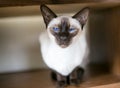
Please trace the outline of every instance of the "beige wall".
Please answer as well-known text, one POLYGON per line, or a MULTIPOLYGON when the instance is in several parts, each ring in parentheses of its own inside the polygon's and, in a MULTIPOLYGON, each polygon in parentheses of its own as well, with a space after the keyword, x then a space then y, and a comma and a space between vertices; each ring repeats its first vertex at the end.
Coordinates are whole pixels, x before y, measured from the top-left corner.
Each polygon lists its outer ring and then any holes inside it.
POLYGON ((25 17, 12 17, 4 18, 0 19, 0 44, 1 42, 0 49, 0 72, 12 71, 21 70, 33 69, 45 67, 41 59, 40 50, 39 52, 39 47, 38 38, 40 31, 45 29, 43 25, 44 25, 42 21, 40 16, 27 16, 25 17))
MULTIPOLYGON (((3 72, 10 72, 15 71, 28 70, 33 69, 44 68, 45 66, 41 58, 39 47, 38 38, 40 32, 45 29, 44 26, 43 21, 40 14, 36 15, 26 15, 26 12, 27 10, 29 14, 31 10, 27 9, 29 7, 14 7, 12 8, 0 8, 0 12, 2 13, 0 19, 0 55, 0 73, 3 72), (1 12, 2 10, 3 12, 3 13, 1 12)), ((30 7, 33 9, 36 7, 30 7)), ((36 10, 40 11, 37 9, 34 10, 38 11, 36 10)))

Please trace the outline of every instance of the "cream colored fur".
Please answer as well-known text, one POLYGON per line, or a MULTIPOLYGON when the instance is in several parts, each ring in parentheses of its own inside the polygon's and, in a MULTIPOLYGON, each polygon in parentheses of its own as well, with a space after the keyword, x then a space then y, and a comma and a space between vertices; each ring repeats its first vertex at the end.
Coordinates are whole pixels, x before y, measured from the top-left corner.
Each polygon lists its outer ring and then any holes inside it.
POLYGON ((81 26, 79 22, 75 19, 71 18, 73 17, 68 17, 66 16, 69 20, 71 26, 72 25, 79 29, 79 33, 72 39, 72 43, 67 47, 66 48, 62 48, 58 45, 57 44, 55 41, 55 40, 54 36, 50 33, 49 28, 54 26, 55 25, 59 24, 62 18, 62 17, 66 17, 65 16, 62 16, 58 17, 52 20, 48 25, 47 30, 46 30, 40 34, 39 39, 39 41, 41 45, 41 50, 44 62, 48 65, 47 66, 53 70, 54 70, 62 75, 66 76, 70 74, 77 66, 79 66, 84 67, 82 66, 86 64, 82 62, 84 61, 86 54, 87 56, 88 50, 86 40, 86 29, 81 30, 81 26))

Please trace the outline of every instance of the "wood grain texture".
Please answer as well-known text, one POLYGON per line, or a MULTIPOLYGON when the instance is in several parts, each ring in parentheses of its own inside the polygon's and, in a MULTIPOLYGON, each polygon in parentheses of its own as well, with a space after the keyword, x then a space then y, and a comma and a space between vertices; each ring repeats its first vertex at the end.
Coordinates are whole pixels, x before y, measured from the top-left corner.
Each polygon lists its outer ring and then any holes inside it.
POLYGON ((0 0, 0 6, 19 6, 30 5, 34 5, 47 4, 67 4, 80 3, 116 3, 120 2, 119 0, 0 0))
MULTIPOLYGON (((1 74, 0 77, 0 88, 56 88, 55 83, 52 82, 50 78, 50 71, 46 70, 37 70, 39 71, 27 72, 18 73, 8 74, 1 74)), ((74 86, 69 86, 66 88, 89 88, 91 87, 98 88, 94 86, 106 85, 110 84, 119 83, 120 81, 120 79, 118 77, 111 74, 104 74, 102 75, 96 76, 92 76, 87 79, 84 80, 78 87, 74 86)), ((102 87, 97 87, 100 88, 102 87)), ((103 86, 102 88, 104 88, 103 86)))
POLYGON ((115 83, 111 84, 99 86, 93 87, 90 88, 119 88, 120 87, 120 83, 115 83))

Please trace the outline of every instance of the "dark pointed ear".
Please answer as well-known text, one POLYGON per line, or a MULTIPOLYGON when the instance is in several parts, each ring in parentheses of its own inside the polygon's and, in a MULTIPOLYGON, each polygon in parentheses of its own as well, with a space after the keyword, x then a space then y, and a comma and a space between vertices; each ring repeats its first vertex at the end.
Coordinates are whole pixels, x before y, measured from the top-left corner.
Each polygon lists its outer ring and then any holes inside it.
POLYGON ((87 7, 85 8, 84 8, 78 12, 78 13, 73 16, 73 18, 77 19, 80 23, 82 25, 82 29, 85 24, 88 18, 89 12, 89 8, 87 7))
POLYGON ((45 5, 41 5, 40 7, 43 18, 46 25, 46 27, 47 27, 49 23, 52 19, 57 17, 57 15, 45 5))

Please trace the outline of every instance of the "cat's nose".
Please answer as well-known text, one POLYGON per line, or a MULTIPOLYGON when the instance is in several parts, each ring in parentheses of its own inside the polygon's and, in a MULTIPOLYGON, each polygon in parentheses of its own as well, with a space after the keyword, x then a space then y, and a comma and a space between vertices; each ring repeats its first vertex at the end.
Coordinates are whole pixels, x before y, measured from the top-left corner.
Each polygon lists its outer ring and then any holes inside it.
POLYGON ((60 39, 62 40, 66 40, 68 38, 65 36, 61 36, 60 39))

